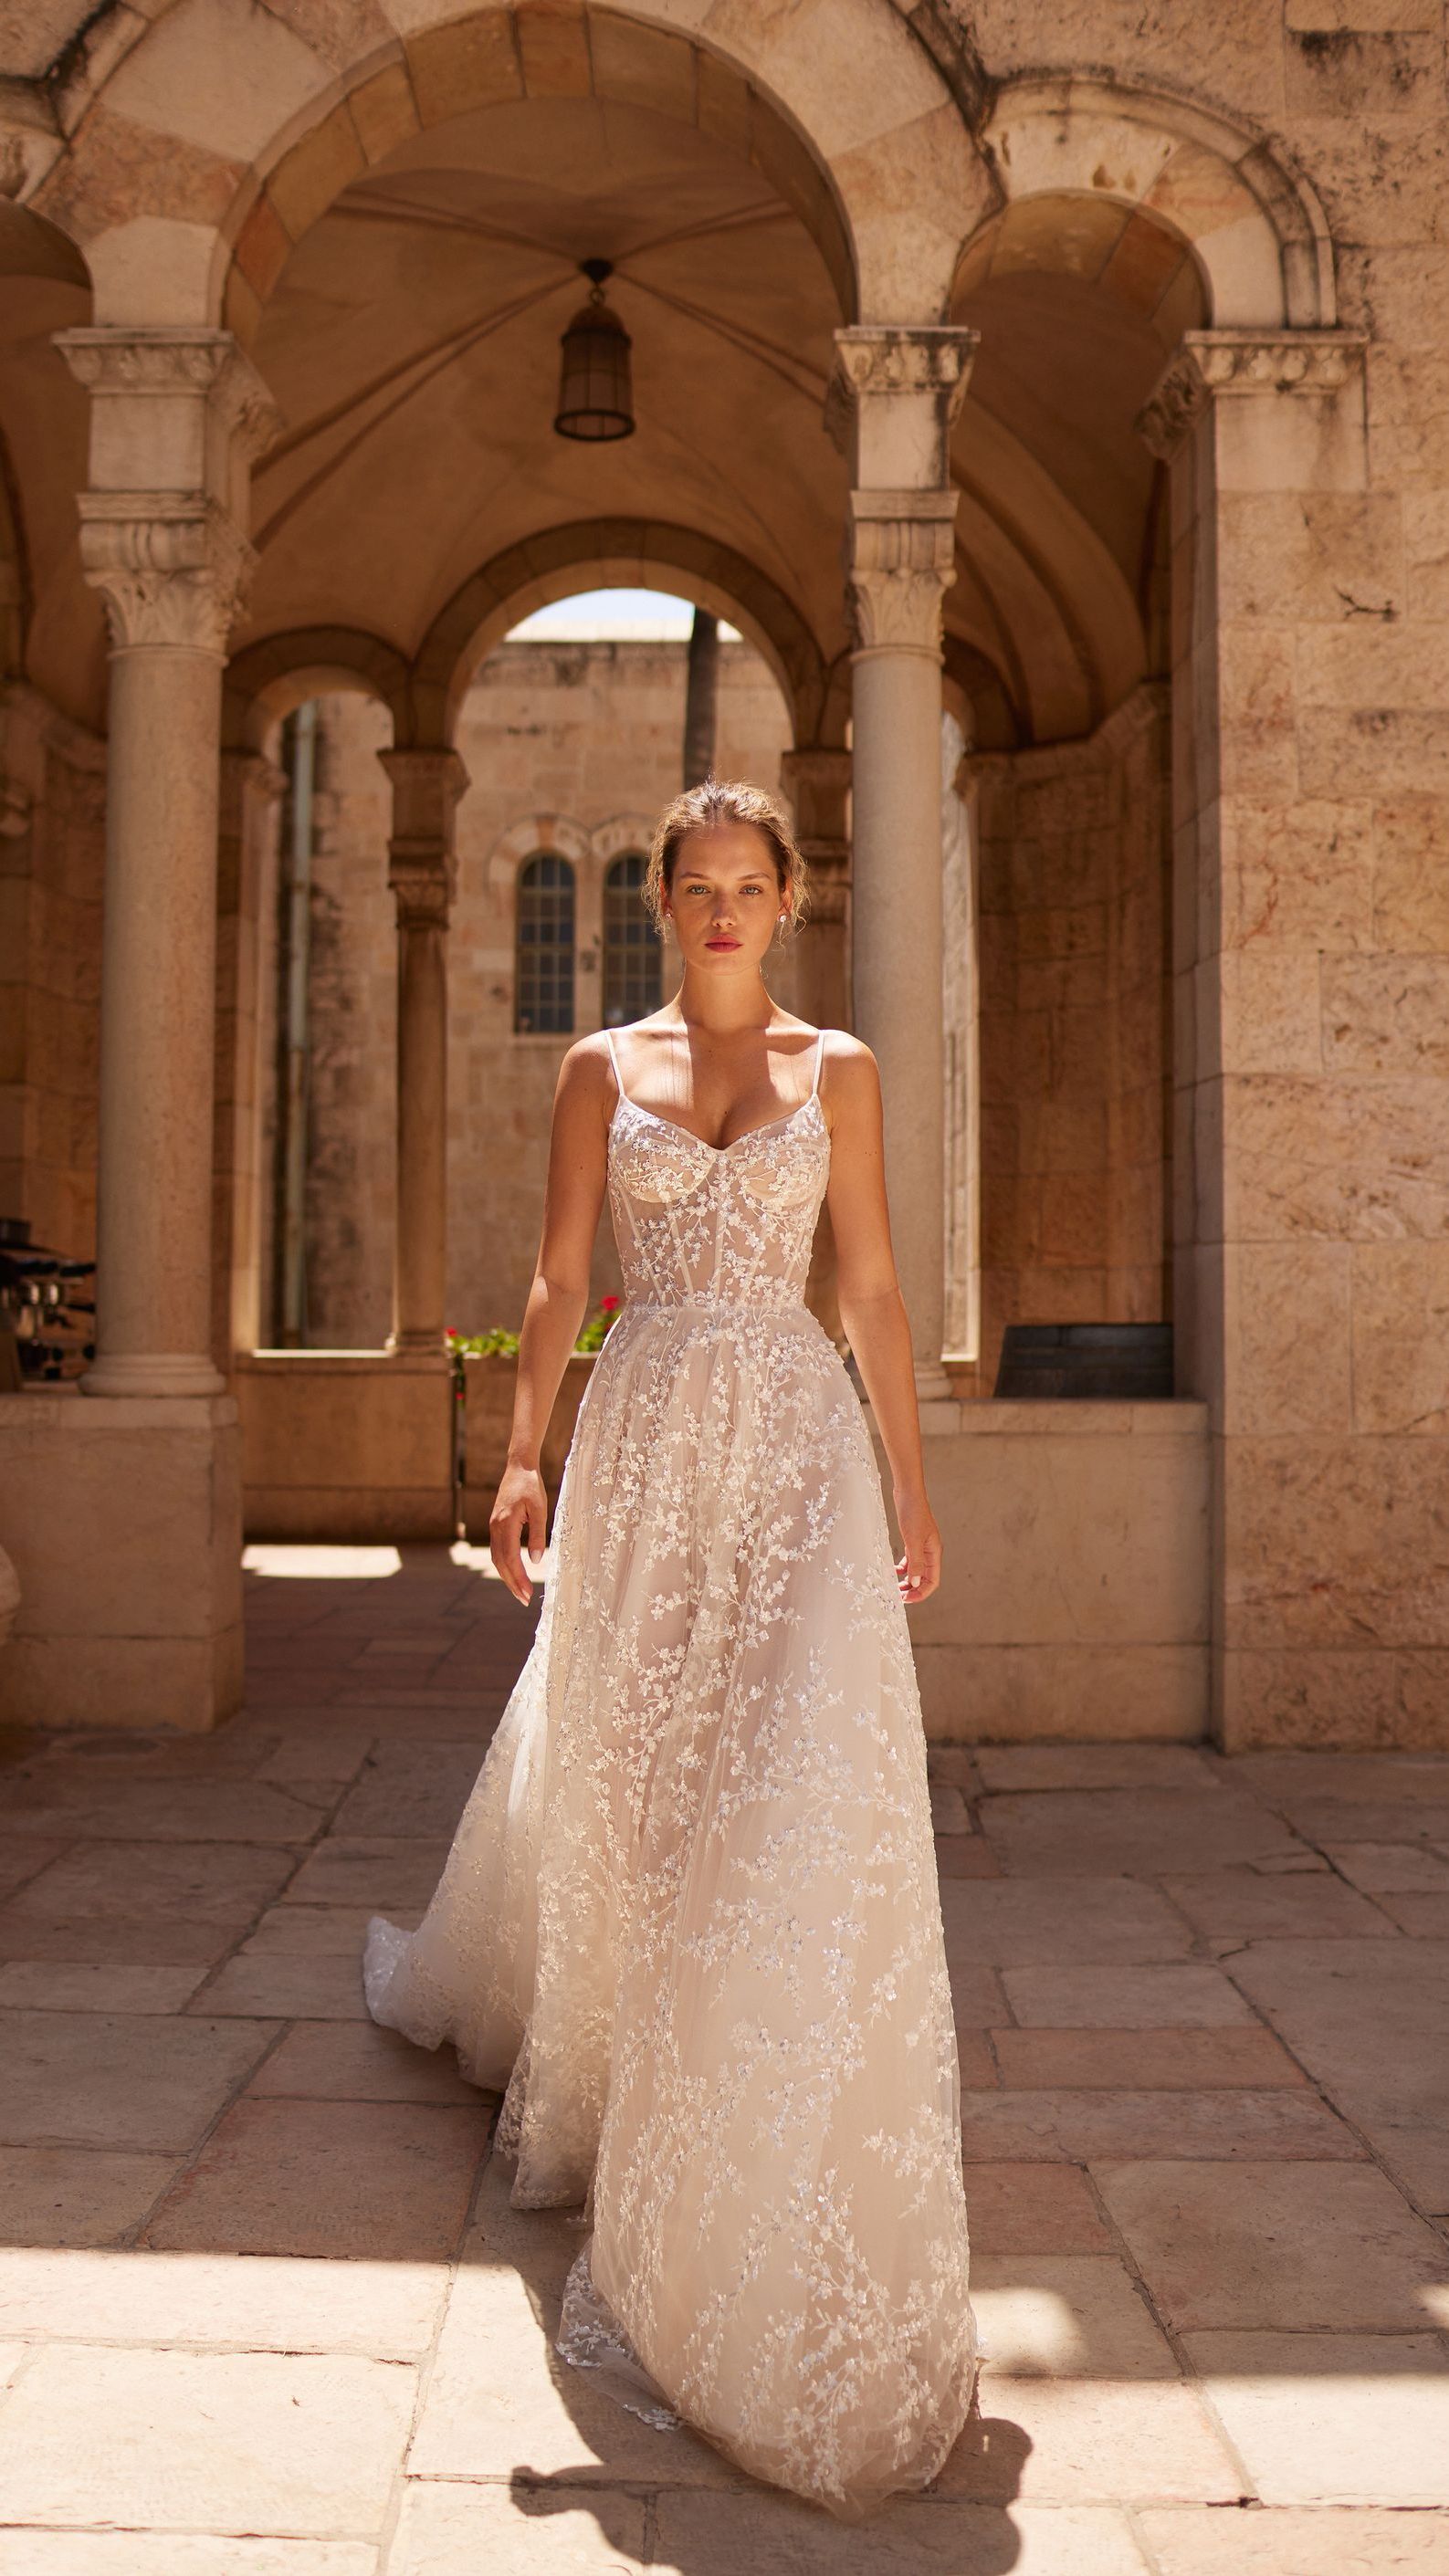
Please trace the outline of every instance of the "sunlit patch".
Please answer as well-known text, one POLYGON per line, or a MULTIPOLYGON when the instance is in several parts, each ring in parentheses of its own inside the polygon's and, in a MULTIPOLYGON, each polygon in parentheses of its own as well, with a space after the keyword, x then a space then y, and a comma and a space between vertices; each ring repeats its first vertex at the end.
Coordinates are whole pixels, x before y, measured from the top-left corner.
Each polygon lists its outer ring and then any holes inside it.
POLYGON ((390 1545, 355 1545, 312 1543, 252 1543, 242 1550, 243 1571, 272 1578, 327 1580, 347 1579, 372 1580, 400 1573, 402 1560, 398 1548, 390 1545))

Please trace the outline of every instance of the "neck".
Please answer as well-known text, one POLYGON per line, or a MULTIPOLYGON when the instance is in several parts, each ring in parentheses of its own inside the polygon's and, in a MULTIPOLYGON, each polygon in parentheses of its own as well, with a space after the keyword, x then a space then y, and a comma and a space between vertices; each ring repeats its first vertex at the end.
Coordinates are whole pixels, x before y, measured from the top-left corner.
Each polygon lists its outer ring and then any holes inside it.
POLYGON ((711 973, 701 974, 687 965, 672 1007, 684 1025, 712 1035, 727 1036, 769 1028, 777 1008, 758 967, 747 965, 732 974, 711 973))

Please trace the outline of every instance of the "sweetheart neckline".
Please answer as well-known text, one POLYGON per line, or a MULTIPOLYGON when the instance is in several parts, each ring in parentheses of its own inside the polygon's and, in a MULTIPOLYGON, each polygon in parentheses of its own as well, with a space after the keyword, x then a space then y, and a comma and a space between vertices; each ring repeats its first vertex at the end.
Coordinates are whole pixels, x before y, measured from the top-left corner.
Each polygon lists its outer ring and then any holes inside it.
POLYGON ((638 1115, 679 1136, 709 1155, 722 1159, 741 1145, 774 1129, 790 1125, 809 1108, 819 1104, 819 1092, 813 1091, 790 1112, 784 1113, 774 1121, 764 1122, 721 1146, 715 1146, 686 1129, 680 1124, 651 1111, 620 1090, 610 1120, 611 1133, 621 1108, 627 1107, 638 1115))

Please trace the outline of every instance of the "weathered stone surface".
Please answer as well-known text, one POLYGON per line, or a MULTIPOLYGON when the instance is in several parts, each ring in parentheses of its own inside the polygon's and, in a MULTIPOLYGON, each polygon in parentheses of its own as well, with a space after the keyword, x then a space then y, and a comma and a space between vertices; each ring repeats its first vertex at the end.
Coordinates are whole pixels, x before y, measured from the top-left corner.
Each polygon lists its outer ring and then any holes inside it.
POLYGON ((962 2092, 963 2144, 967 2161, 1054 2156, 1072 2162, 1160 2157, 1253 2159, 1265 2157, 1352 2159, 1364 2154, 1355 2136, 1308 2091, 1285 2088, 1271 2091, 1018 2091, 1006 2095, 962 2092))
POLYGON ((1154 1877, 1169 1869, 1205 1868, 1290 1849, 1292 1838, 1278 1820, 1256 1802, 1223 1790, 1205 1797, 1201 1791, 1134 1789, 1061 1791, 987 1797, 980 1803, 981 1828, 1014 1874, 1106 1877, 1119 1873, 1154 1877))
POLYGON ((363 2020, 367 2013, 362 1988, 359 1944, 351 1957, 264 1951, 235 1957, 205 1987, 193 2009, 286 2019, 302 2016, 312 2020, 363 2020))
POLYGON ((973 2163, 969 2178, 968 2217, 973 2255, 1096 2254, 1112 2250, 1112 2239, 1085 2177, 1072 2166, 1021 2162, 999 2164, 973 2163))
POLYGON ((336 1838, 324 1842, 306 1858, 287 1888, 288 1899, 304 1904, 339 1904, 385 1911, 394 1906, 414 1908, 428 1904, 447 1854, 447 1843, 390 1837, 336 1838))
POLYGON ((1065 1966, 1008 1968, 1002 1978, 1017 2020, 1027 2026, 1049 2030, 1088 2029, 1160 2031, 1175 2025, 1204 2028, 1250 2024, 1254 2016, 1225 1975, 1214 1966, 1175 1962, 1095 1969, 1065 1966))
POLYGON ((476 2108, 435 2104, 247 2099, 235 2105, 212 2133, 196 2162, 149 2222, 147 2242, 158 2249, 445 2262, 457 2249, 491 2119, 480 2100, 476 2108))
POLYGON ((176 2174, 177 2156, 51 2146, 11 2147, 0 2161, 0 2239, 6 2247, 86 2247, 118 2244, 139 2224, 176 2174))
POLYGON ((1223 2333, 1192 2334, 1186 2346, 1226 2430, 1265 2503, 1387 2504, 1443 2507, 1449 2500, 1449 2361, 1433 2335, 1375 2336, 1223 2333))
POLYGON ((1328 1847, 1328 1857, 1345 1878, 1366 1893, 1449 1892, 1449 1861, 1430 1848, 1404 1843, 1381 1843, 1357 1840, 1328 1847))
POLYGON ((199 1962, 184 1966, 119 1964, 106 1962, 66 1963, 12 1961, 0 1968, 0 2007, 152 2014, 180 2011, 205 1974, 199 1962))
MULTIPOLYGON (((1161 2576, 1220 2576, 1226 2566, 1237 2576, 1383 2576, 1387 2568, 1402 2576, 1444 2576, 1449 2567, 1449 2526, 1442 2516, 1384 2510, 1282 2507, 1265 2512, 1246 2509, 1229 2519, 1221 2509, 1202 2511, 1143 2508, 1138 2526, 1161 2576)), ((1308 0, 1320 12, 1328 0, 1308 0)))
POLYGON ((1017 2379, 984 2371, 978 2416, 971 2417, 938 2482, 940 2493, 1008 2502, 1017 2495, 1031 2502, 1233 2501, 1243 2492, 1243 2483, 1194 2390, 1185 2385, 1163 2382, 1017 2379))
POLYGON ((241 2263, 231 2253, 134 2251, 119 2255, 46 2248, 0 2253, 0 2332, 122 2345, 212 2345, 355 2355, 393 2361, 417 2360, 429 2345, 448 2285, 445 2266, 380 2259, 328 2263, 257 2255, 241 2263))
POLYGON ((1367 2135, 1377 2155, 1433 2209, 1449 2208, 1449 2066, 1441 2049, 1424 2045, 1424 2033, 1449 2027, 1449 1942, 1389 1941, 1258 1942, 1227 1963, 1234 1981, 1264 2013, 1330 2100, 1367 2135))
POLYGON ((1015 2380, 1036 2377, 1088 2379, 1096 2381, 1177 2379, 1178 2371, 1172 2352, 1123 2265, 1113 2256, 1016 2255, 979 2258, 972 2269, 972 2298, 992 2370, 1015 2380))
MULTIPOLYGON (((758 2576, 878 2576, 997 2576, 1008 2560, 1015 2576, 1141 2576, 1141 2562, 1126 2517, 1109 2507, 1076 2504, 1016 2507, 1009 2517, 998 2507, 938 2497, 893 2505, 861 2527, 828 2525, 810 2507, 754 2493, 731 2501, 727 2524, 711 2498, 669 2491, 659 2499, 656 2550, 650 2564, 675 2576, 731 2576, 742 2558, 758 2576)), ((438 2576, 455 2576, 445 2561, 438 2576)))
POLYGON ((1204 1756, 1188 1745, 1115 1743, 1106 1744, 1020 1745, 981 1745, 975 1757, 983 1788, 994 1793, 1065 1790, 1203 1789, 1212 1776, 1204 1756))
POLYGON ((1449 2280, 1449 2248, 1416 2216, 1382 2174, 1370 2167, 1173 2163, 1125 2164, 1101 2171, 1097 2184, 1168 2325, 1175 2330, 1222 2328, 1406 2331, 1424 2324, 1426 2288, 1449 2280))
POLYGON ((79 1843, 36 1876, 6 1907, 6 1920, 59 1921, 91 1916, 109 1920, 178 1922, 192 1929, 200 1925, 243 1926, 285 1885, 296 1866, 296 1852, 266 1843, 136 1842, 111 1840, 100 1844, 79 1843))
POLYGON ((31 2011, 0 2014, 0 2137, 9 2145, 67 2145, 157 2151, 193 2147, 269 2045, 277 2026, 260 2021, 31 2011))
POLYGON ((455 2053, 449 2045, 433 2052, 410 2044, 398 2034, 365 2021, 323 2020, 297 2022, 262 2064, 247 2089, 249 2098, 295 2097, 318 2100, 439 2102, 475 2106, 489 2099, 459 2073, 455 2053))
POLYGON ((1378 1909, 1329 1873, 1268 1877, 1246 1868, 1164 1879, 1165 1890, 1203 1934, 1239 1939, 1388 1934, 1390 1927, 1378 1909))
POLYGON ((1270 2031, 1238 2027, 1174 2029, 1026 2029, 993 2031, 992 2041, 1004 2085, 1009 2089, 1125 2088, 1129 2090, 1256 2089, 1278 2084, 1302 2084, 1303 2075, 1270 2031))
POLYGON ((64 2526, 112 2522, 151 2528, 377 2539, 414 2399, 414 2372, 394 2364, 332 2356, 120 2350, 65 2343, 37 2353, 0 2412, 0 2510, 9 2522, 64 2526))
POLYGON ((940 1890, 948 1959, 954 1964, 1005 1966, 1064 1961, 1114 1963, 1159 1960, 1184 1955, 1190 1938, 1180 1920, 1153 1889, 1122 1884, 1074 1885, 1068 1897, 1057 1879, 1011 1879, 997 1884, 945 1883, 940 1890))
MULTIPOLYGON (((389 2576, 475 2576, 486 2567, 492 2576, 633 2576, 633 2571, 667 2563, 646 2550, 644 2500, 612 2491, 556 2494, 543 2485, 490 2486, 411 2479, 405 2490, 398 2528, 389 2553, 389 2576)), ((702 2569, 708 2561, 691 2555, 689 2567, 702 2569)), ((712 2517, 714 2541, 721 2536, 712 2517)))

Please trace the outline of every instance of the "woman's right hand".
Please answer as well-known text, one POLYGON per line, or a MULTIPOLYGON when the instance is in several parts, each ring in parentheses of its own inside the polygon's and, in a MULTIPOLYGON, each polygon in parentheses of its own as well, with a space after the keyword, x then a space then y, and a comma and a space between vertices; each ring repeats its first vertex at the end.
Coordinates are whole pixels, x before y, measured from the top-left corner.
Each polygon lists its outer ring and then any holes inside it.
POLYGON ((506 1468, 490 1513, 489 1538, 493 1565, 515 1598, 527 1607, 531 1601, 532 1581, 522 1560, 526 1534, 527 1553, 538 1561, 544 1554, 547 1532, 547 1497, 540 1470, 510 1463, 506 1468))

